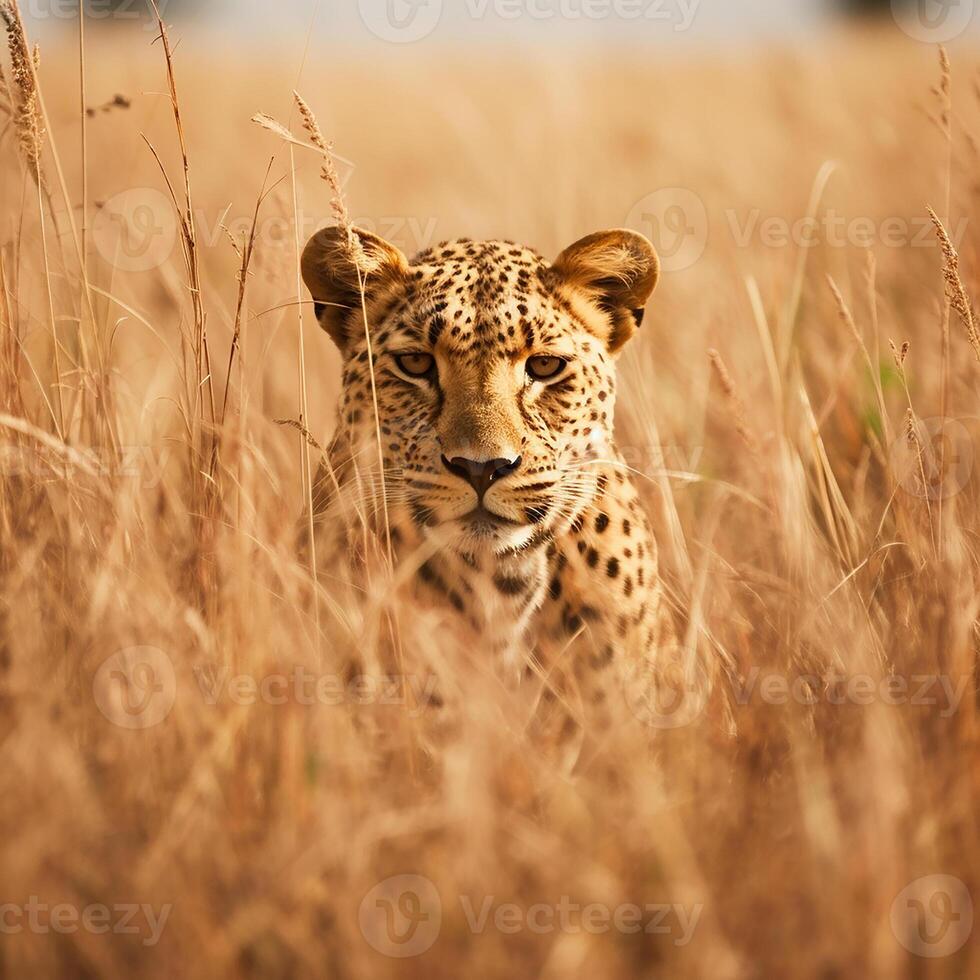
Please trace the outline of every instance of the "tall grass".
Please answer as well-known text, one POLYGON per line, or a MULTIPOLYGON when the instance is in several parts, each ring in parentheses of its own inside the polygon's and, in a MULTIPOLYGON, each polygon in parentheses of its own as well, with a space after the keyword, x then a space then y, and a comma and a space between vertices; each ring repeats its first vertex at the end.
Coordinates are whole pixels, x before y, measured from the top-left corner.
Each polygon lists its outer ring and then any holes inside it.
MULTIPOLYGON (((1 970, 12 976, 969 977, 980 969, 975 940, 940 958, 900 928, 903 914, 933 915, 931 875, 952 875, 979 896, 977 653, 976 289, 974 215, 977 117, 972 62, 873 34, 837 38, 817 55, 790 51, 687 64, 563 59, 493 69, 419 51, 370 68, 311 59, 298 86, 290 59, 208 49, 211 39, 87 34, 83 77, 94 114, 79 113, 74 44, 36 58, 10 2, 4 3, 15 62, 4 74, 0 251, 0 738, 0 905, 1 970), (337 217, 319 173, 325 158, 248 122, 257 111, 288 121, 297 86, 356 167, 345 206, 411 252, 428 234, 518 237, 552 254, 584 232, 622 224, 634 203, 663 187, 688 189, 704 202, 709 230, 703 256, 665 277, 640 338, 623 358, 619 438, 655 519, 675 616, 699 665, 695 688, 668 724, 655 725, 643 679, 616 694, 619 721, 568 771, 558 770, 535 742, 528 703, 476 650, 458 648, 450 617, 399 602, 384 571, 356 598, 339 589, 327 555, 316 578, 295 540, 319 451, 331 432, 340 371, 296 280, 307 216, 337 217), (470 925, 487 895, 498 905, 670 905, 666 931, 506 928, 470 925), (441 925, 430 949, 407 959, 370 924, 378 883, 397 875, 421 876, 441 899, 441 925), (826 224, 814 248, 741 238, 756 208, 761 218, 913 219, 914 243, 835 241, 826 224), (137 931, 28 927, 30 897, 47 905, 170 908, 157 943, 141 911, 137 931), (404 698, 378 689, 389 622, 397 624, 404 698), (136 188, 124 234, 110 214, 136 188), (354 653, 368 674, 341 693, 354 653), (280 675, 303 687, 249 686, 280 675)), ((967 907, 953 894, 955 920, 938 919, 953 936, 965 930, 967 907)))

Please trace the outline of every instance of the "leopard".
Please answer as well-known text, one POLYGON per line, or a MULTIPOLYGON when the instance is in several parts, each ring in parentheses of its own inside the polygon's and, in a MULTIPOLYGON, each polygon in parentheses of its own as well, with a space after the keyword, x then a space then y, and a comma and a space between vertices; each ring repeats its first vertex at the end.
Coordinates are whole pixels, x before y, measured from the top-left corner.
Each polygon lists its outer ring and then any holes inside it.
POLYGON ((409 259, 400 248, 364 229, 331 225, 315 233, 304 249, 300 268, 319 324, 341 353, 342 387, 336 431, 316 480, 312 522, 319 560, 334 576, 364 551, 365 522, 376 545, 387 548, 416 602, 444 608, 471 649, 480 650, 516 685, 530 675, 564 679, 548 688, 568 692, 617 665, 620 671, 676 641, 652 524, 614 436, 618 360, 643 323, 646 308, 661 275, 654 244, 634 230, 616 229, 588 234, 548 261, 536 250, 510 241, 461 238, 426 249, 409 259))

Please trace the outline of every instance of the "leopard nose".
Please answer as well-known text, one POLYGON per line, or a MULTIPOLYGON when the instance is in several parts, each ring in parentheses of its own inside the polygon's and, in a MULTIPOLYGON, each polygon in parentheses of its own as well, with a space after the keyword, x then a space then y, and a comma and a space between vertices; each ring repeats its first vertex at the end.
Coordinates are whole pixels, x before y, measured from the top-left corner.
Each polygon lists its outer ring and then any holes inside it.
POLYGON ((484 461, 460 457, 447 458, 444 454, 442 461, 448 471, 465 480, 474 488, 480 502, 492 483, 516 471, 521 463, 520 455, 513 459, 499 458, 484 461))

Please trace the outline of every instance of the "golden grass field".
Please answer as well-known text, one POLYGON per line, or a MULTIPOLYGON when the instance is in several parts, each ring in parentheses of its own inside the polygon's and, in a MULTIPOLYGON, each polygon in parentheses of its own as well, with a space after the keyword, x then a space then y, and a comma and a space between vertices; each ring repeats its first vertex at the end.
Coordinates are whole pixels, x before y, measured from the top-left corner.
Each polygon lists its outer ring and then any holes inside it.
MULTIPOLYGON (((67 36, 42 49, 37 73, 47 122, 37 192, 28 119, 0 120, 0 583, 0 972, 4 977, 963 978, 980 974, 970 895, 980 896, 978 657, 978 358, 962 296, 976 295, 979 106, 975 58, 954 45, 946 84, 938 51, 892 32, 845 32, 804 48, 526 56, 415 47, 379 65, 313 44, 233 46, 193 28, 171 39, 197 244, 188 257, 168 195, 186 209, 186 187, 162 44, 145 31, 91 33, 86 45, 86 106, 131 102, 86 116, 84 168, 77 43, 67 36), (294 543, 316 453, 288 419, 328 442, 340 364, 298 285, 296 244, 332 216, 318 158, 249 121, 264 111, 300 133, 292 91, 300 91, 335 144, 350 214, 408 251, 455 236, 516 238, 552 255, 584 233, 641 219, 669 261, 642 333, 622 359, 618 438, 642 485, 661 540, 663 570, 691 658, 692 689, 659 724, 644 698, 624 690, 619 724, 569 773, 540 754, 491 665, 455 645, 449 620, 395 601, 382 574, 357 606, 332 603, 330 575, 315 581, 294 543), (390 623, 400 636, 407 702, 374 677, 360 691, 249 685, 273 678, 336 681, 353 648, 370 662, 390 623), (931 205, 957 240, 959 283, 927 213, 931 205), (460 710, 449 729, 424 692, 437 670, 440 698, 460 710), (812 248, 781 237, 780 227, 816 217, 812 248), (242 251, 263 186, 253 251, 242 251)), ((14 115, 26 99, 5 62, 14 115)))

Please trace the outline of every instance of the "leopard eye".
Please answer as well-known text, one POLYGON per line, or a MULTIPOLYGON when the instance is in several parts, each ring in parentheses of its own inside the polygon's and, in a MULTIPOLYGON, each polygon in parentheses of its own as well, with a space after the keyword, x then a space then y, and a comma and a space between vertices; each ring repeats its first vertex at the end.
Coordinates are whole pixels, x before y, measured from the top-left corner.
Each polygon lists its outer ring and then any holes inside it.
POLYGON ((557 377, 565 367, 568 361, 560 357, 545 355, 530 357, 526 363, 526 371, 533 380, 545 381, 557 377))
POLYGON ((396 365, 409 377, 423 377, 429 374, 435 366, 435 360, 431 354, 421 353, 408 353, 395 356, 396 365))

